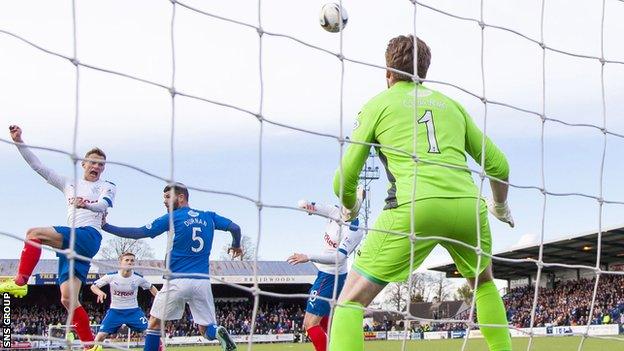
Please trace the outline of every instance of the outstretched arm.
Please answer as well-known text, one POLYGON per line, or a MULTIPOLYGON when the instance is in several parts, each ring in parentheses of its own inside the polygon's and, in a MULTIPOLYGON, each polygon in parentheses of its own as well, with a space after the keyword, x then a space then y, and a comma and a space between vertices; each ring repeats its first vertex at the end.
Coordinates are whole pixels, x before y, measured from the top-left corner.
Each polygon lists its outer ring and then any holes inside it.
POLYGON ((125 238, 134 239, 140 239, 150 237, 150 234, 148 230, 145 226, 141 227, 119 227, 106 223, 102 227, 103 230, 113 235, 125 238))
POLYGON ((344 252, 339 251, 337 255, 334 253, 310 254, 299 253, 295 253, 287 258, 287 262, 293 265, 302 263, 311 262, 323 264, 336 264, 340 265, 346 260, 347 256, 344 252))
POLYGON ((60 190, 63 191, 66 182, 66 178, 58 174, 51 169, 43 165, 36 155, 34 155, 27 146, 19 144, 23 144, 22 131, 20 127, 16 125, 12 125, 9 127, 11 138, 16 144, 18 150, 22 156, 32 169, 45 179, 48 183, 60 190))
POLYGON ((360 242, 363 236, 363 230, 358 227, 360 221, 356 219, 357 220, 352 221, 349 230, 341 242, 338 249, 338 254, 333 253, 309 254, 296 253, 290 256, 286 261, 294 265, 310 261, 315 263, 326 264, 342 264, 355 249, 360 242))
POLYGON ((167 214, 142 227, 119 227, 106 223, 103 224, 102 229, 109 233, 120 237, 132 239, 153 238, 165 232, 169 227, 169 215, 167 214))
POLYGON ((325 217, 336 220, 340 219, 340 212, 338 207, 310 201, 303 199, 298 201, 297 207, 303 209, 307 211, 309 215, 316 213, 325 217))

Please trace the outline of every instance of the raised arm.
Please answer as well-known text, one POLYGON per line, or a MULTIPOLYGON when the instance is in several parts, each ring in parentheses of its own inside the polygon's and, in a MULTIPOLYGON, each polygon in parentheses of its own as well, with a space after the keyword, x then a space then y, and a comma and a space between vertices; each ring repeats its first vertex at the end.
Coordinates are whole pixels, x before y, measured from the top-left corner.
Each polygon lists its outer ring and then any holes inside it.
POLYGON ((357 219, 352 221, 348 231, 347 231, 338 248, 338 253, 304 254, 300 253, 296 253, 290 256, 287 260, 289 263, 294 265, 310 261, 315 263, 326 264, 342 264, 355 249, 359 244, 362 239, 364 231, 358 227, 359 225, 359 220, 357 219))
POLYGON ((301 199, 303 200, 299 200, 297 206, 302 209, 306 210, 310 215, 316 213, 323 216, 327 217, 331 219, 340 219, 340 211, 338 207, 332 205, 328 205, 307 200, 301 199))
POLYGON ((63 191, 66 182, 66 178, 58 174, 51 169, 43 165, 36 155, 34 155, 27 146, 23 145, 22 132, 21 127, 12 124, 9 128, 11 137, 16 144, 17 149, 24 159, 32 169, 45 179, 48 183, 60 190, 63 191))

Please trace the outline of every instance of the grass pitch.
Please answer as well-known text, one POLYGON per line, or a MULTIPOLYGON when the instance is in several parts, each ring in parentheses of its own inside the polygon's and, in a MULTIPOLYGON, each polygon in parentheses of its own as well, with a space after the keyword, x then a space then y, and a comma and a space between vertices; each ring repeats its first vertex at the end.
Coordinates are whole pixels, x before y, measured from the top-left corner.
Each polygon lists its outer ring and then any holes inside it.
MULTIPOLYGON (((582 338, 578 337, 563 337, 540 337, 533 340, 531 351, 576 351, 582 338)), ((463 339, 452 339, 448 340, 420 340, 408 341, 406 349, 410 351, 448 351, 461 350, 463 339)), ((624 350, 624 337, 620 340, 607 340, 590 338, 585 341, 583 351, 599 351, 624 350)), ((314 349, 311 343, 303 344, 286 344, 277 343, 273 344, 258 344, 252 346, 252 350, 263 351, 313 351, 314 349)), ((365 344, 365 351, 401 351, 402 341, 367 341, 365 344)), ((487 351, 488 349, 484 339, 470 339, 465 351, 487 351)), ((192 347, 170 347, 175 351, 216 351, 221 349, 216 347, 196 346, 192 347)), ((512 338, 513 350, 527 350, 529 338, 512 338)), ((240 343, 238 349, 241 351, 247 350, 247 344, 241 345, 240 343)))

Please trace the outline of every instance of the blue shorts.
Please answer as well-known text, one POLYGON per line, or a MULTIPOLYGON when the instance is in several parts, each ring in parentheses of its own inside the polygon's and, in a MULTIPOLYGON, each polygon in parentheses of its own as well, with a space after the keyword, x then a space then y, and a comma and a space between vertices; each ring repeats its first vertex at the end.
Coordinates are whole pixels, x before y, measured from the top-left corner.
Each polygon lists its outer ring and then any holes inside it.
POLYGON ((145 331, 148 325, 148 321, 144 313, 140 308, 122 309, 114 309, 110 308, 106 314, 102 322, 99 332, 104 332, 108 334, 114 334, 124 324, 134 331, 141 332, 145 331))
MULTIPOLYGON (((87 257, 92 258, 96 255, 99 250, 102 238, 100 232, 96 229, 92 227, 79 227, 75 229, 75 245, 74 247, 76 254, 87 257)), ((56 253, 59 258, 58 278, 57 280, 59 285, 69 279, 69 261, 64 254, 56 253)), ((90 262, 77 259, 74 262, 74 275, 85 284, 90 266, 90 262)), ((70 239, 71 227, 55 226, 53 228, 63 236, 62 250, 70 247, 70 239)))
MULTIPOLYGON (((308 299, 306 308, 306 312, 320 316, 328 316, 330 313, 330 305, 328 301, 320 299, 317 299, 317 295, 331 299, 333 296, 333 291, 335 278, 335 274, 330 274, 319 271, 317 277, 310 290, 311 295, 308 299)), ((338 275, 338 283, 336 297, 337 298, 343 287, 347 274, 346 273, 338 275)))

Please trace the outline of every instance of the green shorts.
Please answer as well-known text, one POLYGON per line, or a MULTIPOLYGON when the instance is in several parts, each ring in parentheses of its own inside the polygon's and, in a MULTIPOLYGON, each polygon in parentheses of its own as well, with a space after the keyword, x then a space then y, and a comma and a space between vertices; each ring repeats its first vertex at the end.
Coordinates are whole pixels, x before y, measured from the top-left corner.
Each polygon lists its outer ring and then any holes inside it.
MULTIPOLYGON (((475 198, 430 198, 414 202, 414 232, 417 238, 413 246, 413 270, 417 269, 436 245, 440 244, 449 252, 460 274, 467 278, 475 277, 491 263, 490 257, 481 254, 481 261, 478 268, 478 256, 473 248, 438 239, 426 239, 427 236, 438 236, 457 240, 476 247, 477 243, 477 225, 480 226, 481 249, 485 253, 491 254, 491 237, 485 201, 481 200, 479 210, 480 220, 478 225, 476 219, 477 203, 475 198)), ((359 273, 373 282, 382 284, 407 280, 410 272, 410 241, 407 235, 393 234, 382 231, 391 231, 409 234, 411 203, 393 209, 385 210, 380 214, 373 228, 366 237, 361 248, 357 253, 353 268, 359 273)))

